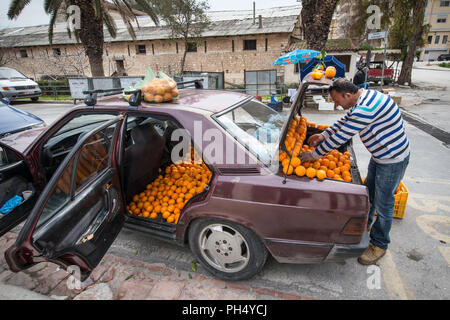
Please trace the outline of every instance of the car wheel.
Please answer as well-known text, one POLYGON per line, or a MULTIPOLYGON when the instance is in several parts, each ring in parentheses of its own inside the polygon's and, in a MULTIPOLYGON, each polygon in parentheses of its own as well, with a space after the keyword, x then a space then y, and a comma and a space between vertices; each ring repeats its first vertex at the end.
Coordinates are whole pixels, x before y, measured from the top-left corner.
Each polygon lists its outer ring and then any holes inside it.
POLYGON ((32 96, 31 101, 36 102, 39 100, 39 97, 33 97, 32 96))
POLYGON ((189 244, 192 251, 205 269, 218 278, 233 281, 248 279, 257 274, 263 267, 266 261, 268 254, 267 249, 255 233, 241 225, 231 222, 214 219, 201 219, 193 222, 189 232, 189 244))

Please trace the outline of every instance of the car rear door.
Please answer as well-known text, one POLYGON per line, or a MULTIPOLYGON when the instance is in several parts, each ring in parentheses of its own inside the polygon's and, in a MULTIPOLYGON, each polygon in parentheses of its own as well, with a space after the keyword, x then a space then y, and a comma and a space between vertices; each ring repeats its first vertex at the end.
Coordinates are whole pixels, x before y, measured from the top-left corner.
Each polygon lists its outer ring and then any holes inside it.
POLYGON ((120 142, 119 135, 122 129, 123 116, 118 116, 80 137, 77 143, 61 164, 42 193, 20 233, 14 245, 6 250, 5 257, 11 270, 17 272, 40 262, 48 261, 56 263, 65 268, 72 266, 79 267, 82 280, 86 279, 90 273, 98 264, 120 231, 124 223, 125 217, 123 209, 124 205, 118 171, 117 156, 120 142))

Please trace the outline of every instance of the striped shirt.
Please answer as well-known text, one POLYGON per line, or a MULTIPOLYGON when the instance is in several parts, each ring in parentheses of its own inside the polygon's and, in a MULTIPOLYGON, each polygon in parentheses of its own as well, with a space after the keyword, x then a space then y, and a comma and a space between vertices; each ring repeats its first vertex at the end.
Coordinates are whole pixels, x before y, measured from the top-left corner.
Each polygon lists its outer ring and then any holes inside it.
POLYGON ((363 89, 363 90, 357 101, 356 105, 349 110, 345 116, 320 134, 325 138, 311 154, 316 160, 345 143, 358 133, 364 145, 372 155, 373 160, 379 163, 394 163, 402 161, 409 153, 409 142, 405 132, 405 128, 399 107, 389 96, 375 90, 369 90, 363 89))

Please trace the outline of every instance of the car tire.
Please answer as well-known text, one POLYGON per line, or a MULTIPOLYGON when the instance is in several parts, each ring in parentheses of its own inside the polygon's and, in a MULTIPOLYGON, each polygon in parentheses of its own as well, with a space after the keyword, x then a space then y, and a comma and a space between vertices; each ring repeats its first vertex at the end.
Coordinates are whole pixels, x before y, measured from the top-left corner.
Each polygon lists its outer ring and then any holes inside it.
POLYGON ((260 239, 254 232, 243 226, 232 222, 209 218, 203 219, 195 220, 189 228, 189 243, 191 250, 205 269, 214 276, 223 280, 234 281, 249 279, 261 271, 268 257, 268 252, 265 246, 260 239))
POLYGON ((32 96, 31 101, 36 102, 39 100, 39 97, 33 97, 32 96))

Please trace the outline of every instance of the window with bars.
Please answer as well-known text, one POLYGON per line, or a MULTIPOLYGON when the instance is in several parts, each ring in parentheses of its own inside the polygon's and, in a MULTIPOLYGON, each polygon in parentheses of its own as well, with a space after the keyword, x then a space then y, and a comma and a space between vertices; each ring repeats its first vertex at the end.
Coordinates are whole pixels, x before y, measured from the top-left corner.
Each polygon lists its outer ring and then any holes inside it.
POLYGON ((256 47, 256 40, 244 40, 244 50, 254 50, 258 49, 256 47))
POLYGON ((141 54, 145 55, 146 53, 146 46, 144 45, 136 45, 136 54, 141 54))

